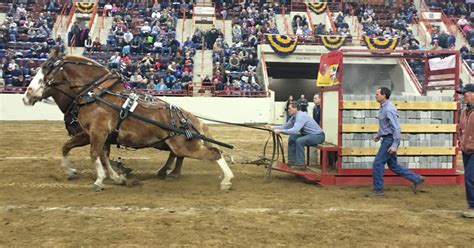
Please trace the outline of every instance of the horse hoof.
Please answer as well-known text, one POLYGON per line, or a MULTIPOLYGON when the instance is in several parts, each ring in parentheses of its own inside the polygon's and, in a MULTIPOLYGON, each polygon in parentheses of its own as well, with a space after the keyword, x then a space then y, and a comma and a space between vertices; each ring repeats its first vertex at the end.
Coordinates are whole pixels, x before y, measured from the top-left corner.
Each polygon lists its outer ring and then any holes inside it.
POLYGON ((128 187, 132 187, 141 185, 141 182, 139 180, 135 179, 129 179, 125 181, 125 185, 128 187))
POLYGON ((76 173, 72 173, 74 174, 68 174, 67 176, 67 180, 74 180, 79 178, 78 174, 76 173))
POLYGON ((178 179, 178 176, 177 175, 169 174, 171 175, 167 175, 165 179, 168 181, 173 181, 178 179))
POLYGON ((229 191, 231 189, 232 185, 231 183, 227 183, 225 184, 221 184, 220 187, 221 191, 229 191))
POLYGON ((92 189, 96 192, 100 192, 104 190, 104 186, 100 186, 95 184, 93 184, 92 189))
POLYGON ((117 185, 126 185, 127 184, 127 180, 114 180, 114 184, 117 185))
POLYGON ((158 173, 157 176, 157 178, 161 180, 165 180, 167 177, 167 175, 166 174, 162 174, 158 173))

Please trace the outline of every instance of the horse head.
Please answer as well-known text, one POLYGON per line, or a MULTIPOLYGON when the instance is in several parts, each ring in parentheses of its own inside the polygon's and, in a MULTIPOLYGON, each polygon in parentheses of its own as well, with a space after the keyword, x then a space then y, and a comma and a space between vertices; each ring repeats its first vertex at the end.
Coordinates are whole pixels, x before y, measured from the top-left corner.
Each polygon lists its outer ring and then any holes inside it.
POLYGON ((105 75, 109 73, 108 69, 102 65, 88 58, 77 56, 61 54, 58 49, 52 49, 48 59, 40 66, 25 93, 23 99, 24 105, 34 105, 35 103, 51 96, 65 97, 72 101, 80 92, 83 87, 94 83, 94 79, 101 75, 105 75))

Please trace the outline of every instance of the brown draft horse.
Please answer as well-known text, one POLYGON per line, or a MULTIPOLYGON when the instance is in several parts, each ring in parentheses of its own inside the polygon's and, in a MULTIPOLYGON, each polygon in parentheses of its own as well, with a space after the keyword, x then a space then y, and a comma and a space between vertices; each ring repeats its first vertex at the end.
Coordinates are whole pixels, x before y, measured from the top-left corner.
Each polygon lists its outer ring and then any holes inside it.
MULTIPOLYGON (((92 60, 83 57, 59 54, 54 49, 48 60, 41 66, 24 95, 23 101, 25 105, 32 105, 36 102, 51 96, 57 102, 64 102, 66 98, 73 99, 78 106, 77 113, 78 122, 89 138, 90 148, 90 156, 95 165, 97 173, 97 180, 93 183, 94 190, 101 190, 105 187, 103 181, 106 176, 103 165, 109 170, 110 177, 118 183, 127 179, 123 176, 114 172, 109 163, 107 148, 108 139, 115 129, 120 118, 117 110, 101 101, 94 100, 90 101, 93 96, 98 96, 104 101, 120 108, 127 100, 118 93, 126 91, 121 83, 121 79, 110 72, 107 68, 92 60)), ((139 119, 136 116, 144 117, 156 123, 170 123, 171 119, 169 111, 169 105, 163 102, 149 102, 138 99, 138 105, 133 113, 135 117, 130 117, 123 120, 116 138, 117 143, 128 147, 137 148, 153 147, 158 149, 163 147, 163 139, 168 137, 164 142, 177 157, 186 157, 217 162, 222 172, 220 187, 223 191, 231 188, 231 181, 233 174, 224 159, 221 150, 211 146, 200 138, 193 138, 189 140, 183 135, 176 135, 169 137, 169 130, 139 119)), ((208 127, 187 111, 181 110, 183 114, 196 132, 210 138, 208 127)), ((77 136, 80 141, 85 142, 85 136, 77 136)), ((71 111, 60 106, 63 112, 71 111)), ((177 115, 172 118, 177 119, 177 115)))
MULTIPOLYGON (((65 120, 67 129, 70 137, 63 145, 62 150, 63 159, 61 164, 69 180, 76 179, 77 177, 77 170, 71 166, 68 156, 69 152, 74 148, 84 146, 90 144, 90 139, 88 134, 76 123, 71 123, 75 120, 65 120)), ((172 180, 177 179, 181 173, 181 169, 184 158, 182 157, 177 157, 169 148, 164 142, 161 146, 157 145, 155 148, 161 150, 170 152, 169 156, 165 164, 159 170, 157 174, 159 179, 163 179, 172 180), (176 163, 174 168, 168 175, 168 171, 172 165, 176 159, 176 163)), ((72 104, 72 99, 69 99, 69 101, 63 101, 57 102, 57 104, 61 110, 66 109, 72 104)), ((108 158, 110 153, 110 144, 106 144, 104 147, 104 151, 108 158)), ((109 172, 109 174, 115 175, 113 168, 106 168, 109 172)), ((103 165, 107 164, 106 162, 101 160, 103 165)), ((127 183, 125 182, 121 182, 117 181, 117 183, 127 183)), ((66 115, 68 113, 62 112, 66 115)))
MULTIPOLYGON (((62 148, 62 154, 63 156, 61 164, 69 180, 77 178, 77 170, 71 166, 68 156, 69 152, 74 148, 89 145, 90 141, 89 135, 85 132, 73 117, 69 118, 68 109, 74 99, 66 97, 63 101, 61 96, 57 96, 56 99, 58 99, 57 104, 61 110, 65 115, 65 125, 70 137, 65 143, 62 148)), ((160 150, 171 151, 165 164, 159 170, 157 174, 159 179, 163 179, 172 180, 176 179, 180 176, 182 164, 184 159, 183 157, 177 157, 164 142, 161 146, 154 147, 160 150), (174 168, 168 175, 168 170, 176 159, 176 163, 174 168)), ((104 151, 108 158, 110 153, 110 144, 106 144, 104 147, 104 151)), ((106 168, 112 175, 117 174, 110 168, 106 168)), ((104 166, 106 161, 101 161, 104 166)))

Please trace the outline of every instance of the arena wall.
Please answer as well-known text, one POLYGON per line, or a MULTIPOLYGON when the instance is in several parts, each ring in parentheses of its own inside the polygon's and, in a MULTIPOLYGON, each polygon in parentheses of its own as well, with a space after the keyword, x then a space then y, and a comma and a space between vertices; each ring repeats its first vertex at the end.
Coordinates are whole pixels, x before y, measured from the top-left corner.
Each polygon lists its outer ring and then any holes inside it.
MULTIPOLYGON (((207 97, 162 97, 162 99, 176 105, 181 107, 198 115, 228 122, 245 123, 273 123, 275 120, 275 116, 282 114, 283 108, 279 109, 281 104, 278 105, 278 115, 275 114, 275 108, 274 95, 268 98, 247 98, 243 97, 235 98, 207 97)), ((63 120, 63 116, 57 106, 43 103, 38 103, 32 107, 23 105, 22 98, 22 94, 0 94, 0 120, 63 120)))

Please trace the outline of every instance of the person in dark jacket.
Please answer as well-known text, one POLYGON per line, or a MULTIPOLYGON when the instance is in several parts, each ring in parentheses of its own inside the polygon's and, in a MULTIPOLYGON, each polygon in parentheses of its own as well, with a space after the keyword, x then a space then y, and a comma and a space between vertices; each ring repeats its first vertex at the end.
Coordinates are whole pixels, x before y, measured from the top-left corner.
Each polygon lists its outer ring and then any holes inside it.
POLYGON ((300 104, 301 110, 303 112, 307 112, 308 102, 308 100, 304 98, 306 97, 303 95, 301 95, 297 102, 300 104))
POLYGON ((459 145, 462 151, 462 154, 464 166, 464 176, 465 180, 466 196, 468 204, 469 209, 461 214, 467 218, 474 218, 474 109, 474 84, 466 84, 465 86, 457 90, 458 93, 463 95, 466 106, 462 111, 460 117, 460 124, 459 122, 460 130, 459 145))
POLYGON ((313 98, 313 101, 315 105, 313 109, 313 118, 319 126, 320 125, 321 125, 320 121, 321 113, 321 105, 320 107, 321 100, 319 94, 315 94, 313 98))

